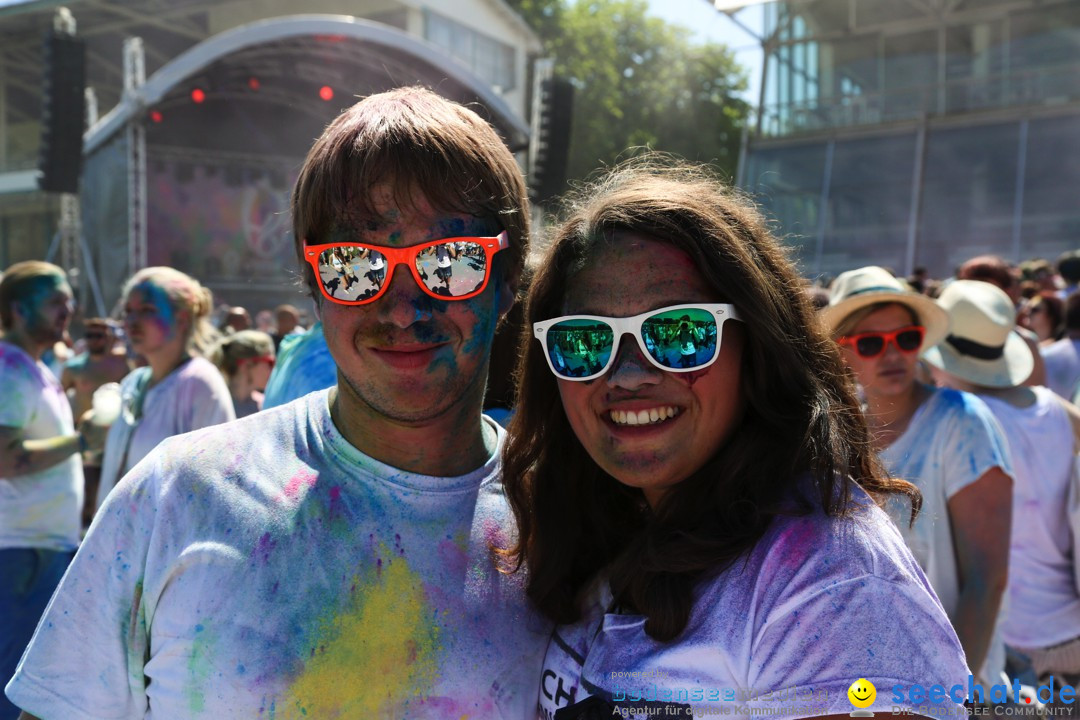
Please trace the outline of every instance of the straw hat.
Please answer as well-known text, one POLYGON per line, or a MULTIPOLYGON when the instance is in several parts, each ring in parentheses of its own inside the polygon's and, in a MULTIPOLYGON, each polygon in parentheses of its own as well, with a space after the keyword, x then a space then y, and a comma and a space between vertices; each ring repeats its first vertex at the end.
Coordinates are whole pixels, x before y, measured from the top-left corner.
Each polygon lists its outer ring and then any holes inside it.
POLYGON ((937 344, 947 335, 949 326, 949 315, 928 297, 908 290, 902 283, 882 267, 868 266, 839 274, 831 287, 831 297, 829 305, 821 311, 821 316, 830 332, 834 332, 844 319, 859 309, 873 304, 894 302, 906 306, 917 316, 919 323, 925 327, 924 349, 937 344))
POLYGON ((939 297, 938 304, 950 314, 953 332, 942 342, 924 353, 924 359, 929 363, 957 377, 979 386, 1001 388, 1019 386, 1030 376, 1034 367, 1034 359, 1030 348, 1014 330, 1016 313, 1013 303, 1005 293, 996 286, 981 281, 957 280, 950 284, 939 297))

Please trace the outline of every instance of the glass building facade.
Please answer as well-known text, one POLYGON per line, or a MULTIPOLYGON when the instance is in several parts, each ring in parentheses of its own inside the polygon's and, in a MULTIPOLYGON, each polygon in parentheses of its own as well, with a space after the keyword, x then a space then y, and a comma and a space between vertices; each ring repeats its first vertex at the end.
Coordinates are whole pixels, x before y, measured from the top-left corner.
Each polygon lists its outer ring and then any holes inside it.
POLYGON ((860 265, 879 264, 904 274, 921 265, 940 278, 973 255, 993 253, 1015 262, 1034 257, 1053 258, 1080 245, 1080 0, 793 0, 766 5, 765 62, 758 123, 748 138, 739 183, 754 194, 774 220, 808 276, 837 273, 860 265))

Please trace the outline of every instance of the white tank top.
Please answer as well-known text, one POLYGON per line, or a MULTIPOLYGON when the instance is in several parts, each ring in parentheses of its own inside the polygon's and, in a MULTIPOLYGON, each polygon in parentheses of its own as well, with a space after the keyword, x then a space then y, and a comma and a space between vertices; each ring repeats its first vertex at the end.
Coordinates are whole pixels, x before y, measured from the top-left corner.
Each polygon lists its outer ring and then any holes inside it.
POLYGON ((1008 644, 1023 648, 1045 648, 1080 636, 1080 601, 1075 584, 1072 554, 1072 534, 1067 513, 1070 484, 1074 482, 1075 463, 1073 430, 1070 421, 1056 394, 1044 387, 1034 387, 1037 402, 1026 408, 1017 408, 995 397, 981 396, 1001 424, 1010 445, 1014 469, 1014 495, 1008 588, 1008 609, 1002 633, 1008 644))

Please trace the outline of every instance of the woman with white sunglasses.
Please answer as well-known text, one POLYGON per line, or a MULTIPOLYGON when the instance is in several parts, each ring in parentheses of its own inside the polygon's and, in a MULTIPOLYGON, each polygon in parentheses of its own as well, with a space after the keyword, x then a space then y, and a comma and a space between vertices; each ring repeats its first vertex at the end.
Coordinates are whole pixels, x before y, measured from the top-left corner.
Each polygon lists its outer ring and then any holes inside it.
MULTIPOLYGON (((530 339, 521 356, 519 399, 504 460, 504 481, 521 530, 515 557, 528 569, 527 594, 557 624, 539 687, 539 711, 543 718, 724 714, 795 718, 901 707, 919 713, 907 690, 914 683, 956 688, 967 680, 960 645, 931 589, 878 502, 902 494, 918 505, 915 487, 886 477, 870 449, 870 439, 836 349, 815 320, 796 273, 754 209, 702 169, 648 156, 618 168, 580 192, 538 268, 525 306, 530 339)), ((959 690, 953 698, 933 699, 939 710, 962 710, 959 690)))
POLYGON ((965 652, 969 668, 979 682, 1001 684, 1006 654, 998 625, 1001 599, 1006 587, 1012 501, 1012 470, 1004 436, 986 405, 974 395, 932 387, 917 381, 918 353, 946 339, 963 344, 963 340, 949 334, 949 316, 928 297, 909 291, 884 268, 870 266, 842 273, 833 284, 831 301, 821 316, 842 348, 843 356, 861 388, 865 401, 864 410, 874 446, 891 474, 915 484, 923 495, 923 510, 913 524, 895 507, 893 513, 904 539, 927 576, 955 628, 965 652))

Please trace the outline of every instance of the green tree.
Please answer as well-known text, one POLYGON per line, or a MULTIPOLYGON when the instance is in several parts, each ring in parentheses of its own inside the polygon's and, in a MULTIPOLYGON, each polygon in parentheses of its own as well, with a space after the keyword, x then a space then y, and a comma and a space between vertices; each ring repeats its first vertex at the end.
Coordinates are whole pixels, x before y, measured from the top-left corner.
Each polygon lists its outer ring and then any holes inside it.
POLYGON ((750 109, 736 94, 746 89, 748 77, 727 47, 716 43, 694 43, 691 31, 647 15, 647 3, 643 0, 510 0, 542 38, 547 52, 556 59, 556 73, 571 79, 576 88, 568 179, 582 179, 597 167, 615 162, 629 147, 644 146, 715 164, 720 171, 734 176, 741 133, 750 109))

